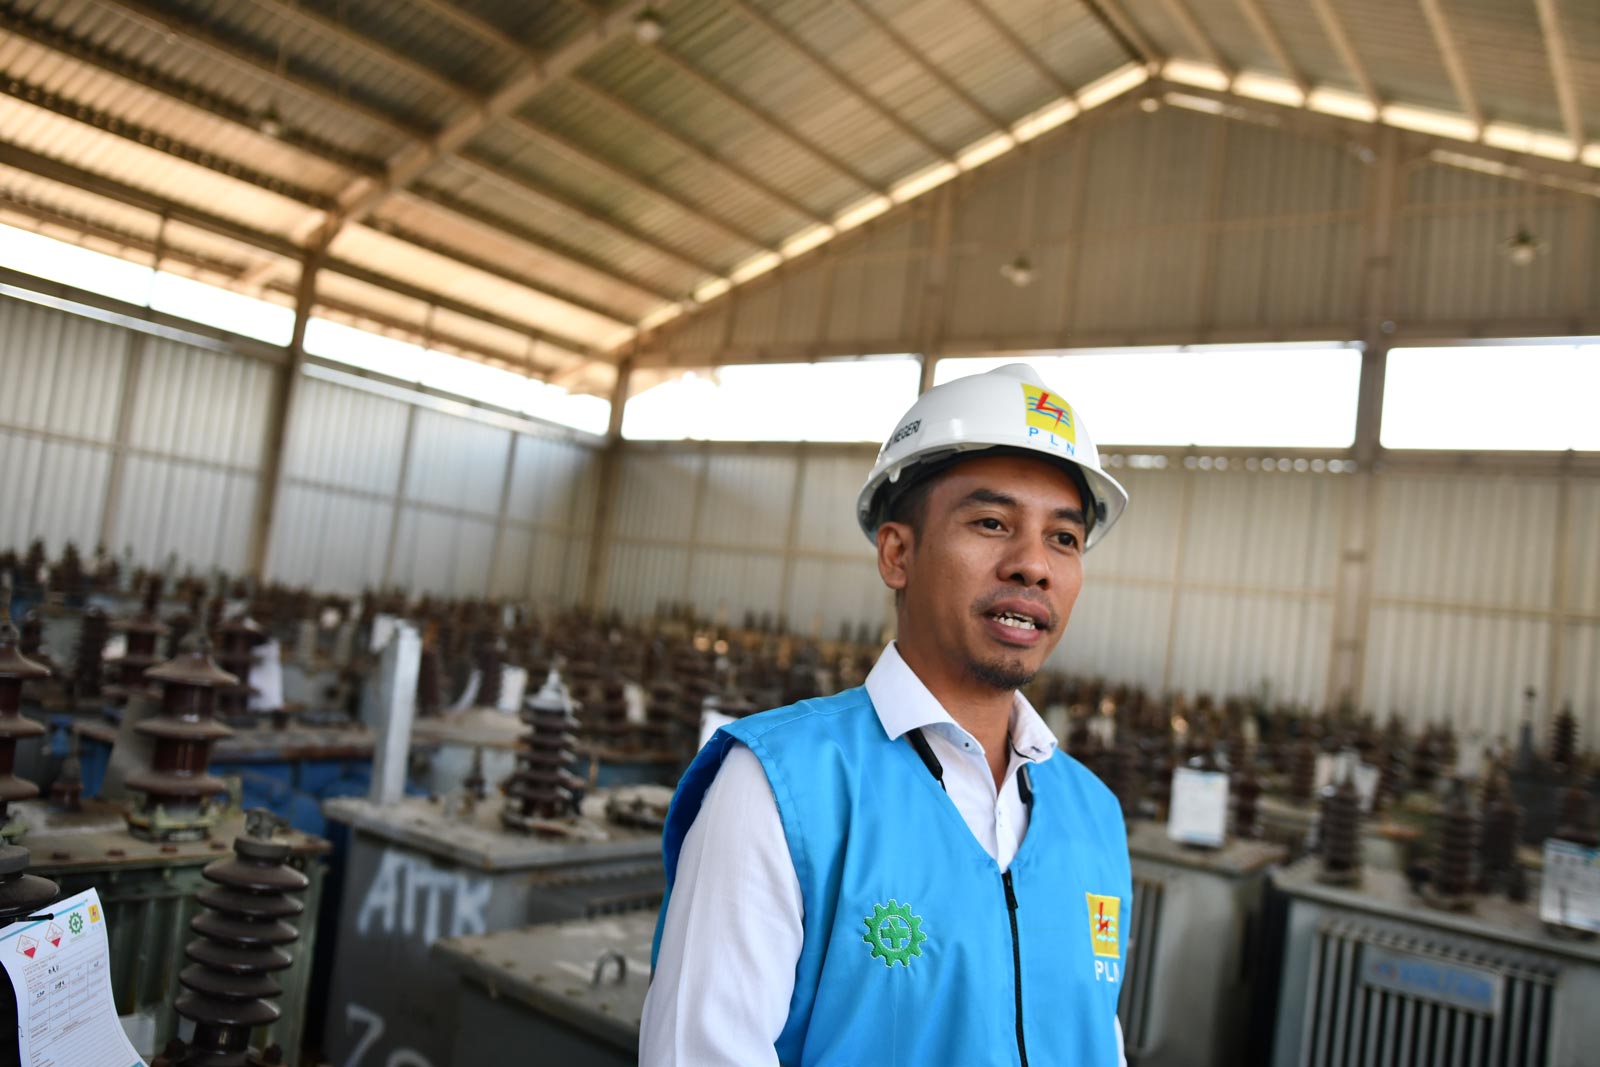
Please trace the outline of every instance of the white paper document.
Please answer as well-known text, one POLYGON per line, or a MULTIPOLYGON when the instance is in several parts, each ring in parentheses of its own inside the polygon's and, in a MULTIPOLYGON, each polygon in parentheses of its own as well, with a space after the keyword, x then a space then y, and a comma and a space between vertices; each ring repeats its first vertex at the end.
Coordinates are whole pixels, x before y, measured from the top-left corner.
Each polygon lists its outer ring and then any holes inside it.
POLYGON ((1189 768, 1179 768, 1174 771, 1169 809, 1168 837, 1180 843, 1209 847, 1220 847, 1225 843, 1228 811, 1229 779, 1227 773, 1203 771, 1189 768))
POLYGON ((1600 931, 1600 850, 1553 838, 1545 840, 1543 875, 1540 904, 1541 921, 1588 931, 1600 931))
POLYGON ((14 988, 18 1010, 18 1037, 21 1067, 147 1067, 124 1033, 115 1008, 109 969, 109 945, 105 917, 95 889, 90 889, 49 906, 50 918, 15 922, 0 931, 0 958, 14 988))

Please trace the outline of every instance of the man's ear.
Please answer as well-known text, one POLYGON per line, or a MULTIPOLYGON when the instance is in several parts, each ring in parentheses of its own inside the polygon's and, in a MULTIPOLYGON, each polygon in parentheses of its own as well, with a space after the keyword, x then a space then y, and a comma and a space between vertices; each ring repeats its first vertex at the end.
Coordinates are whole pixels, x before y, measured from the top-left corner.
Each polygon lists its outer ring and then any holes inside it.
POLYGON ((908 572, 911 562, 914 534, 909 524, 894 522, 883 522, 877 532, 877 561, 881 579, 888 588, 897 592, 903 591, 908 583, 908 572))

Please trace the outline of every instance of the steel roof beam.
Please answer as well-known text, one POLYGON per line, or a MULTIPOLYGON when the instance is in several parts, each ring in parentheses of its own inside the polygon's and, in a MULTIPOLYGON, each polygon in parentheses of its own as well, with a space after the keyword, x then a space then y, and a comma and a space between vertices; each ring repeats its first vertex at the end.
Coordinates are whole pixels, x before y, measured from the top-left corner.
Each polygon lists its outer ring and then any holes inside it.
POLYGON ((211 153, 204 149, 90 106, 75 102, 48 90, 17 78, 0 80, 0 93, 63 118, 175 158, 258 189, 287 199, 315 211, 327 212, 337 210, 337 203, 332 197, 211 153))
MULTIPOLYGON (((395 192, 395 200, 416 204, 448 214, 456 220, 476 226, 495 236, 512 238, 517 242, 592 273, 602 274, 610 283, 627 288, 652 299, 667 301, 676 301, 682 296, 646 280, 631 276, 601 262, 589 254, 532 230, 520 223, 466 203, 441 190, 419 184, 395 192)), ((380 219, 379 227, 387 221, 380 219)))
POLYGON ((1062 97, 1074 101, 1078 91, 1057 73, 997 14, 982 0, 966 0, 967 6, 999 36, 1003 39, 1014 52, 1062 97))
MULTIPOLYGON (((137 0, 101 0, 132 17, 187 40, 218 58, 251 66, 275 84, 371 120, 408 141, 414 151, 407 172, 433 147, 438 139, 314 83, 284 75, 273 66, 202 29, 173 21, 171 16, 137 0)), ((305 150, 359 175, 338 197, 343 207, 337 224, 360 221, 389 194, 416 179, 414 174, 399 184, 399 164, 392 158, 388 165, 370 163, 358 170, 346 159, 332 158, 320 151, 305 150)), ((533 93, 548 80, 573 68, 598 47, 593 35, 587 34, 556 56, 547 58, 534 75, 525 73, 501 90, 533 93)), ((541 243, 539 249, 612 282, 640 290, 640 283, 590 257, 574 257, 541 243)), ((242 113, 229 114, 196 102, 196 106, 254 131, 258 126, 242 113)), ((502 106, 508 109, 523 101, 514 94, 472 112, 472 116, 483 115, 488 108, 502 106)), ((185 90, 153 81, 146 86, 182 100, 185 90)), ((330 241, 337 228, 323 223, 319 240, 330 241)), ((112 69, 113 73, 145 83, 142 75, 112 69)), ((674 299, 647 287, 641 290, 661 299, 674 299)), ((96 59, 73 56, 105 70, 96 59)), ((643 7, 642 0, 631 0, 626 7, 643 7)), ((463 127, 458 127, 452 136, 460 137, 463 127)), ((0 28, 12 28, 0 21, 0 28)))
POLYGON ((650 178, 639 175, 556 132, 537 125, 521 116, 513 115, 507 120, 520 134, 553 147, 556 152, 576 161, 589 169, 600 172, 629 187, 636 193, 669 205, 703 225, 760 250, 775 251, 766 240, 748 230, 710 214, 704 207, 695 204, 650 178))
MULTIPOLYGON (((0 142, 0 164, 67 185, 286 259, 298 262, 307 250, 286 239, 163 197, 8 143, 0 142)), ((515 332, 578 357, 597 358, 595 351, 588 346, 551 335, 539 328, 413 285, 354 263, 330 258, 324 261, 325 270, 515 332)))
POLYGON ((1454 93, 1463 110, 1481 137, 1485 124, 1484 114, 1467 73, 1464 60, 1439 0, 1418 0, 1438 49, 1454 93))
POLYGON ((515 72, 502 86, 430 137, 413 143, 390 159, 387 176, 379 186, 360 195, 347 209, 345 221, 359 221, 396 189, 407 187, 439 160, 457 154, 471 139, 496 120, 513 112, 546 86, 568 75, 611 43, 631 31, 633 18, 647 5, 645 0, 624 0, 616 9, 596 17, 594 28, 555 51, 536 60, 528 58, 518 64, 515 72))
MULTIPOLYGON (((292 201, 313 212, 312 230, 320 226, 320 216, 337 209, 337 204, 327 196, 221 158, 172 137, 141 127, 15 79, 0 82, 0 92, 90 127, 292 201)), ((601 317, 624 327, 633 325, 613 311, 502 267, 493 266, 471 255, 409 236, 400 239, 437 255, 601 317)))
POLYGON ((447 0, 410 0, 414 3, 436 16, 488 42, 520 56, 529 56, 534 54, 522 41, 498 25, 447 0))
POLYGON ((649 54, 672 68, 724 103, 744 113, 747 117, 866 190, 885 196, 890 194, 887 186, 869 177, 844 160, 797 132, 774 116, 710 75, 706 74, 659 43, 649 54))
POLYGON ((1573 159, 1579 158, 1585 146, 1584 126, 1578 100, 1576 85, 1567 46, 1567 38, 1562 26, 1555 0, 1534 0, 1550 66, 1551 75, 1565 132, 1573 147, 1573 159))
POLYGON ((775 203, 779 204, 817 224, 831 225, 830 219, 735 163, 720 156, 713 150, 691 139, 644 112, 633 104, 575 73, 566 80, 566 85, 572 87, 628 117, 654 134, 670 142, 681 151, 702 163, 734 179, 775 203))
POLYGON ((0 9, 0 30, 88 67, 105 73, 204 114, 352 173, 373 176, 381 174, 381 163, 348 152, 311 135, 287 126, 272 138, 261 132, 259 116, 226 99, 194 85, 179 82, 153 67, 128 60, 111 52, 99 43, 89 41, 10 10, 0 9))
POLYGON ((1120 43, 1131 60, 1152 68, 1159 68, 1167 58, 1151 42, 1138 25, 1116 0, 1079 0, 1103 28, 1120 43))
POLYGON ((483 179, 540 205, 551 212, 592 225, 630 242, 650 249, 663 257, 697 271, 714 275, 721 273, 720 268, 710 262, 677 250, 637 229, 577 200, 537 185, 501 164, 475 153, 459 152, 452 157, 452 162, 474 173, 483 179))
POLYGON ((1311 90, 1309 79, 1291 57, 1283 40, 1269 20, 1259 0, 1236 0, 1240 9, 1285 76, 1293 83, 1303 96, 1308 96, 1311 90))
POLYGON ((342 44, 365 53, 382 64, 403 71, 409 76, 449 95, 459 103, 471 103, 474 95, 471 91, 422 61, 379 42, 344 23, 305 6, 284 0, 253 0, 291 21, 301 23, 342 44))
POLYGON ((892 127, 937 158, 954 163, 956 158, 954 153, 938 144, 884 103, 853 78, 788 28, 748 0, 723 0, 730 6, 793 51, 803 56, 833 82, 892 127))
MULTIPOLYGON (((634 174, 555 133, 547 131, 508 109, 503 116, 524 135, 542 140, 555 146, 558 151, 633 187, 635 191, 669 203, 698 222, 759 250, 773 251, 764 240, 747 231, 732 226, 659 186, 634 174)), ((409 56, 398 52, 339 22, 284 0, 256 0, 269 3, 286 16, 314 26, 337 40, 369 53, 380 61, 429 81, 446 92, 462 107, 477 107, 480 103, 470 91, 409 56)), ((519 46, 518 54, 523 63, 536 66, 543 62, 532 50, 519 46)), ((533 183, 529 184, 538 194, 566 200, 533 183)))
POLYGON ((1371 75, 1357 53, 1330 0, 1309 0, 1334 49, 1353 81, 1368 100, 1376 116, 1381 116, 1384 102, 1371 75))
POLYGON ((872 9, 860 0, 835 0, 839 5, 845 7, 870 24, 916 66, 942 86, 953 98, 982 119, 996 131, 1009 134, 1009 123, 986 106, 935 64, 926 58, 889 20, 872 9))
POLYGON ((1223 57, 1220 51, 1204 30, 1186 0, 1163 0, 1168 12, 1200 56, 1224 73, 1230 84, 1237 75, 1237 68, 1223 57))
POLYGON ((98 0, 104 5, 171 38, 185 41, 230 66, 242 66, 276 85, 320 103, 336 107, 401 138, 410 139, 420 135, 410 126, 379 109, 350 98, 315 81, 292 76, 279 70, 273 61, 235 45, 209 30, 140 0, 98 0))

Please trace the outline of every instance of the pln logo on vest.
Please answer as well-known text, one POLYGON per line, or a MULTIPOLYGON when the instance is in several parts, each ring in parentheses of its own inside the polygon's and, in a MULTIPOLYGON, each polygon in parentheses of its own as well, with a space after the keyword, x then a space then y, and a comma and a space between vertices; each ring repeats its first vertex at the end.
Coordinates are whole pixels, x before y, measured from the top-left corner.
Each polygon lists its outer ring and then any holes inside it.
POLYGON ((1087 893, 1088 917, 1096 980, 1114 983, 1120 981, 1120 897, 1087 893))
POLYGON ((1075 419, 1070 405, 1058 395, 1030 385, 1022 384, 1025 401, 1025 422, 1028 438, 1046 443, 1070 456, 1075 456, 1076 442, 1075 419))

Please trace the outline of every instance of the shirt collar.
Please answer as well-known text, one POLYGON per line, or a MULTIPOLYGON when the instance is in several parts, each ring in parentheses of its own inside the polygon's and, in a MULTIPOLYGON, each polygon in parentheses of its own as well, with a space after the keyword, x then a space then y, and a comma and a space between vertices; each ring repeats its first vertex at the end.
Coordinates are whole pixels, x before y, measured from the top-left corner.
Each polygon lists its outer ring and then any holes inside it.
MULTIPOLYGON (((865 688, 884 729, 891 740, 896 740, 911 729, 946 724, 957 729, 962 729, 900 656, 895 643, 889 642, 865 680, 865 688)), ((1035 762, 1047 759, 1058 745, 1057 739, 1027 699, 1018 690, 1014 695, 1010 728, 1012 747, 1025 759, 1035 762)))

